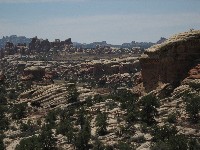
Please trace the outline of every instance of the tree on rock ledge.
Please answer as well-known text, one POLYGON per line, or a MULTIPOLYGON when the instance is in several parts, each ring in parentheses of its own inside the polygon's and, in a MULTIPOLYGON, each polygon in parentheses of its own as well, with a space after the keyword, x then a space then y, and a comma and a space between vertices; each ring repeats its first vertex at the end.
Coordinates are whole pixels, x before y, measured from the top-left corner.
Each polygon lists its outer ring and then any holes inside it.
POLYGON ((21 103, 19 104, 15 104, 11 111, 12 111, 12 115, 11 115, 13 119, 17 119, 18 120, 24 118, 26 115, 26 111, 27 103, 21 103))
POLYGON ((3 140, 3 135, 0 135, 0 150, 5 150, 5 146, 3 140))
POLYGON ((66 87, 68 92, 67 98, 68 102, 69 103, 73 103, 78 101, 79 92, 78 91, 75 84, 71 84, 66 87))
POLYGON ((103 114, 100 110, 98 114, 97 113, 96 122, 97 130, 97 134, 101 136, 101 135, 105 135, 107 132, 107 124, 108 126, 107 119, 107 115, 104 111, 103 114))
POLYGON ((47 150, 57 149, 56 148, 56 140, 53 135, 53 132, 52 132, 50 127, 48 125, 43 127, 41 132, 38 137, 39 140, 41 144, 42 149, 47 150))
POLYGON ((191 119, 194 123, 197 123, 198 121, 200 109, 200 96, 190 96, 192 97, 188 97, 186 101, 186 110, 188 113, 191 119))
POLYGON ((143 97, 142 98, 140 102, 140 103, 142 107, 142 109, 140 113, 141 117, 141 119, 145 122, 150 125, 155 122, 155 119, 154 118, 158 113, 157 109, 160 105, 160 103, 158 99, 152 94, 148 94, 150 95, 147 95, 143 97))

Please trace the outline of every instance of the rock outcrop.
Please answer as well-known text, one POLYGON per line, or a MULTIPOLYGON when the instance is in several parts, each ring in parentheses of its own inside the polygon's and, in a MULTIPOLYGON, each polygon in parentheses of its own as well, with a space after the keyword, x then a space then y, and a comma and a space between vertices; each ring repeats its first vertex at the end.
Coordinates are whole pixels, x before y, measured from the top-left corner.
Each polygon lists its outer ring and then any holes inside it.
POLYGON ((196 65, 197 61, 200 57, 200 30, 196 30, 198 31, 193 31, 181 33, 173 36, 166 41, 160 44, 155 45, 145 51, 144 55, 141 57, 140 62, 142 70, 142 74, 143 82, 145 89, 147 92, 155 89, 160 86, 164 84, 169 83, 175 87, 179 85, 182 80, 187 77, 189 71, 192 67, 196 65))
POLYGON ((42 68, 38 66, 33 66, 25 68, 23 73, 24 75, 23 74, 22 80, 24 80, 24 78, 29 77, 28 79, 39 80, 41 80, 45 74, 45 70, 42 68))
POLYGON ((66 88, 64 85, 60 85, 50 84, 52 85, 42 86, 37 86, 29 90, 25 91, 19 95, 19 102, 30 102, 31 106, 45 108, 52 108, 57 106, 58 105, 65 103, 67 103, 66 97, 67 93, 66 88))
POLYGON ((48 39, 44 40, 41 40, 36 37, 32 38, 31 42, 29 44, 29 49, 32 53, 32 51, 37 51, 35 50, 40 51, 49 51, 50 49, 50 41, 49 43, 48 39))
POLYGON ((131 60, 127 60, 125 63, 125 60, 121 59, 123 60, 109 61, 100 61, 94 62, 96 61, 89 63, 85 63, 81 64, 81 70, 79 72, 80 75, 84 75, 89 74, 95 77, 96 78, 102 77, 104 75, 110 75, 117 74, 132 73, 136 73, 140 68, 139 61, 135 58, 128 58, 131 60))
POLYGON ((61 41, 58 39, 57 39, 53 42, 49 42, 48 39, 44 40, 43 39, 39 39, 36 37, 34 37, 29 44, 29 51, 34 52, 46 52, 50 50, 51 48, 55 48, 56 50, 60 50, 64 48, 65 46, 69 46, 69 45, 73 44, 71 40, 71 38, 66 39, 65 41, 61 41))
POLYGON ((11 42, 6 42, 5 49, 4 47, 5 51, 5 54, 9 55, 13 55, 16 51, 14 44, 11 42))
POLYGON ((186 78, 191 79, 200 79, 200 64, 198 64, 198 65, 191 69, 188 74, 189 74, 189 77, 186 78))

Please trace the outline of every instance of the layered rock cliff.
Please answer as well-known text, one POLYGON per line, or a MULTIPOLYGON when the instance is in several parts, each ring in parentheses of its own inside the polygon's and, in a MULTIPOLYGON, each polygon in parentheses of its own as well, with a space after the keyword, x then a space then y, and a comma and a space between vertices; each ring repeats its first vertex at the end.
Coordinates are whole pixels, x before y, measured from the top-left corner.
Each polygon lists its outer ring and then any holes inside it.
POLYGON ((169 83, 175 87, 180 84, 180 83, 183 79, 187 77, 189 70, 198 63, 199 62, 197 62, 200 57, 200 30, 196 30, 196 31, 185 32, 183 33, 177 34, 173 36, 164 42, 160 44, 155 45, 146 50, 143 56, 141 57, 140 62, 142 70, 143 84, 147 92, 155 89, 160 86, 164 84, 169 83))

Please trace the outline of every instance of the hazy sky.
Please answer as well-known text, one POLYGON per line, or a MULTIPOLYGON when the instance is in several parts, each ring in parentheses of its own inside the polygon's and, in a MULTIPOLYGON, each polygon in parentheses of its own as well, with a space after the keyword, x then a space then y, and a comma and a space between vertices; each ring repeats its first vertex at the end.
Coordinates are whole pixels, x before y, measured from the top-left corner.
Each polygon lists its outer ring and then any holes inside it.
POLYGON ((124 42, 139 41, 150 41, 155 42, 161 37, 168 37, 179 32, 187 31, 191 28, 200 29, 200 0, 0 0, 0 38, 4 35, 24 35, 27 37, 37 36, 41 38, 47 38, 51 41, 58 37, 62 40, 71 37, 73 41, 89 43, 89 42, 106 40, 107 43, 120 44, 124 42))

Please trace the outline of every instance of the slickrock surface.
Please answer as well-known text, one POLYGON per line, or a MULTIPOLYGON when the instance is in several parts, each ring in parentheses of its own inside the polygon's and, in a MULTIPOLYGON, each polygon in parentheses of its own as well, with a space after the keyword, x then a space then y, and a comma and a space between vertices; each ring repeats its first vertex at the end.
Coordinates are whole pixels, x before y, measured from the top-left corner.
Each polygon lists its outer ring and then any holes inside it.
POLYGON ((37 86, 20 94, 19 97, 19 101, 22 102, 30 102, 30 104, 34 106, 35 105, 39 106, 43 108, 47 108, 54 107, 61 104, 66 103, 67 103, 66 95, 67 95, 66 87, 64 85, 60 85, 50 84, 52 85, 44 86, 37 86))
POLYGON ((186 93, 194 95, 199 95, 199 88, 196 88, 197 86, 199 87, 200 85, 200 79, 196 79, 194 80, 187 80, 187 82, 183 81, 181 84, 181 85, 174 89, 174 91, 170 94, 172 95, 168 97, 160 100, 161 104, 160 108, 158 110, 160 116, 157 119, 157 121, 161 124, 165 121, 170 114, 176 114, 177 116, 177 121, 175 124, 179 131, 179 133, 182 133, 191 137, 199 137, 200 135, 200 134, 199 130, 197 130, 199 126, 195 124, 191 124, 191 123, 189 120, 189 116, 187 112, 186 111, 186 104, 187 100, 185 97, 185 95, 186 93), (193 85, 195 84, 196 86, 193 85))

